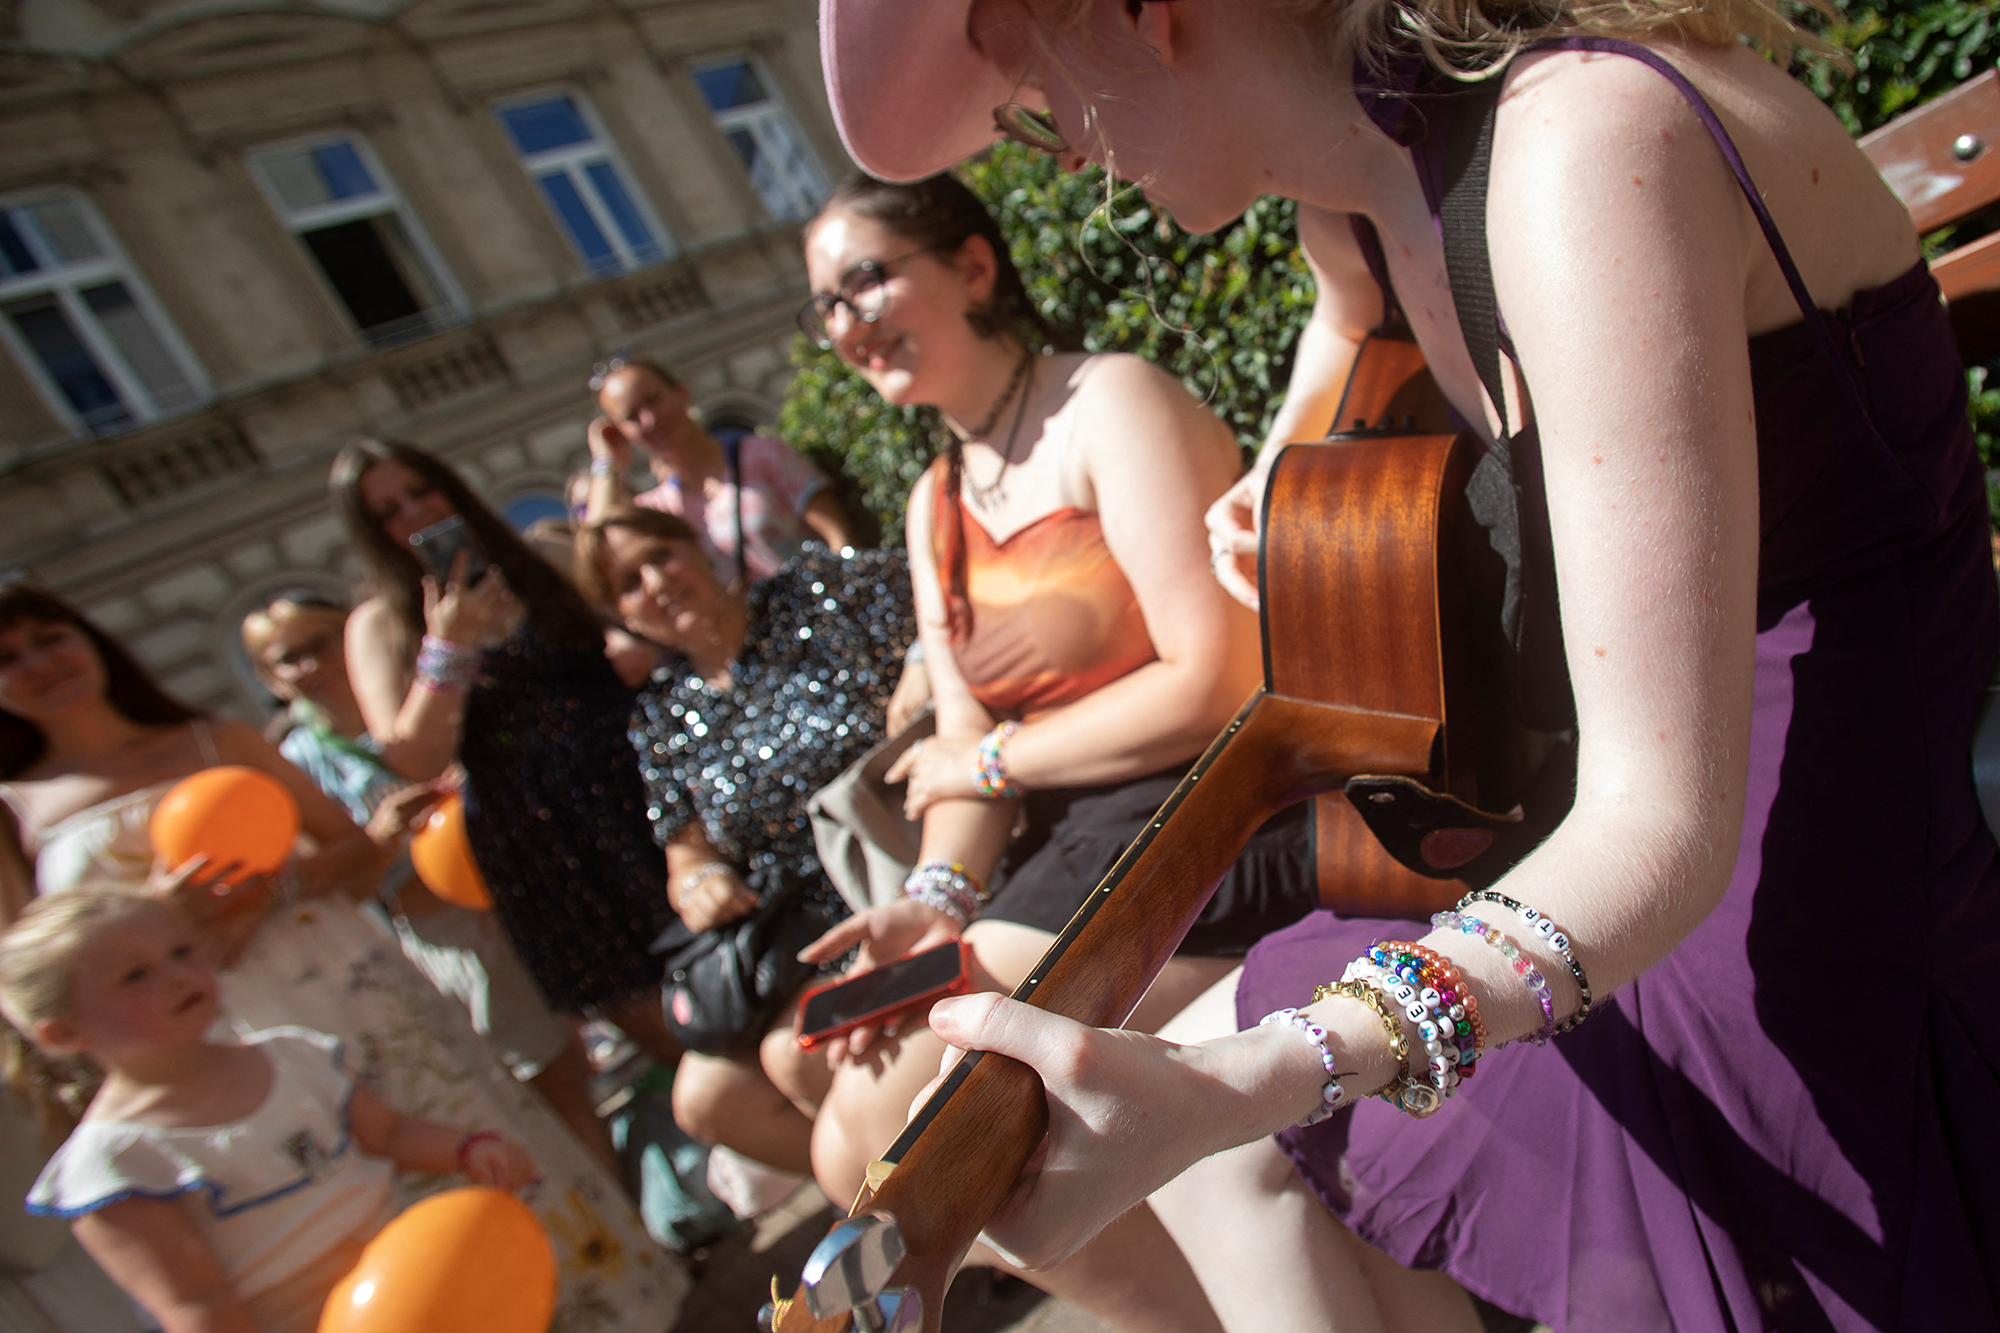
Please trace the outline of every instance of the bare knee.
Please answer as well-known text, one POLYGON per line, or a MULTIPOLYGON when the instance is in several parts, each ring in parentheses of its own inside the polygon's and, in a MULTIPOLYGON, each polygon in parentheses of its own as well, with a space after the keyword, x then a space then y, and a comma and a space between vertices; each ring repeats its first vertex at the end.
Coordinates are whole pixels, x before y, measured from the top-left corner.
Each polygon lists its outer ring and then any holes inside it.
POLYGON ((728 1062, 690 1053, 683 1058, 676 1070, 672 1090, 672 1105, 675 1122, 691 1137, 705 1144, 715 1145, 726 1136, 732 1116, 741 1109, 737 1104, 742 1090, 741 1082, 728 1062))

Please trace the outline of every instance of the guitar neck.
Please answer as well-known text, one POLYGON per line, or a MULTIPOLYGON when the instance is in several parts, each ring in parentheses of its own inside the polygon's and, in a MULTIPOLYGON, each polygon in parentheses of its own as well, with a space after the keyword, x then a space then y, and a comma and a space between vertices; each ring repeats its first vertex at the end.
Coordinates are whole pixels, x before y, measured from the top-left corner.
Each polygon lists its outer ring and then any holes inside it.
MULTIPOLYGON (((1014 998, 1094 1027, 1121 1025, 1163 967, 1256 827, 1287 806, 1338 786, 1354 773, 1423 773, 1436 735, 1436 720, 1328 707, 1258 691, 1211 746, 1062 932, 1014 998)), ((987 1219, 996 1211, 1046 1130, 1047 1108, 1039 1079, 1029 1067, 1003 1057, 974 1052, 961 1060, 883 1157, 894 1168, 863 1207, 893 1214, 909 1250, 895 1280, 940 1294, 987 1219)), ((801 1321, 780 1324, 781 1329, 818 1329, 795 1303, 801 1321)), ((936 1307, 927 1300, 927 1327, 936 1307)))

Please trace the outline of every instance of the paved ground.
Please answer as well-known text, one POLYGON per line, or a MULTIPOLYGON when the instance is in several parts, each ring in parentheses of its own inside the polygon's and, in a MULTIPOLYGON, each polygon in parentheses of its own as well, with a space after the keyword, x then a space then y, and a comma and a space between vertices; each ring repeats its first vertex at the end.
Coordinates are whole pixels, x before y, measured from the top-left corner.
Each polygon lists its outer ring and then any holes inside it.
MULTIPOLYGON (((788 1295, 810 1251, 835 1223, 836 1215, 818 1190, 807 1185, 779 1208, 761 1218, 756 1226, 724 1239, 696 1260, 696 1283, 674 1333, 751 1333, 758 1308, 768 1299, 771 1277, 776 1274, 788 1295)), ((986 1271, 974 1270, 960 1275, 948 1298, 943 1325, 953 1333, 1109 1333, 1107 1327, 1078 1308, 1046 1296, 1026 1284, 1010 1279, 996 1280, 986 1271)))
MULTIPOLYGON (((818 1190, 808 1185, 756 1224, 719 1242, 696 1261, 696 1283, 674 1333, 752 1333, 758 1308, 768 1299, 771 1277, 776 1274, 788 1295, 809 1253, 835 1222, 835 1214, 818 1190)), ((1111 1333, 1108 1327, 1078 1307, 1047 1296, 1017 1279, 996 1279, 985 1270, 962 1272, 948 1298, 943 1324, 948 1333, 1111 1333)), ((1487 1333, 1549 1333, 1546 1329, 1487 1310, 1487 1333)))

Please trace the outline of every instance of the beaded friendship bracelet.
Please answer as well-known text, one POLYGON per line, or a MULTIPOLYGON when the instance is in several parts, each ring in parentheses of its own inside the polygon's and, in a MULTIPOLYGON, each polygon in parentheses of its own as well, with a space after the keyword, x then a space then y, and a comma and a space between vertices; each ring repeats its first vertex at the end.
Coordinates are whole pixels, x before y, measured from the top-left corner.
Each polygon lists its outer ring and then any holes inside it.
POLYGON ((1301 1128, 1317 1124, 1332 1115, 1341 1105, 1345 1092, 1338 1080, 1340 1076, 1324 1029, 1300 1010, 1288 1007, 1277 1010, 1259 1019, 1259 1025, 1289 1025, 1298 1028, 1316 1046, 1326 1077, 1321 1093, 1322 1105, 1296 1122, 1301 1128))
POLYGON ((1545 1044, 1556 1032, 1552 990, 1546 978, 1531 959, 1523 953, 1510 937, 1480 918, 1455 911, 1444 911, 1432 915, 1431 923, 1435 929, 1455 929, 1481 940, 1500 952, 1529 991, 1534 994, 1543 1012, 1543 1023, 1540 1029, 1522 1039, 1537 1045, 1545 1044))
POLYGON ((455 1158, 461 1174, 470 1174, 470 1153, 482 1143, 501 1141, 502 1135, 490 1130, 478 1130, 466 1134, 458 1143, 455 1158))
POLYGON ((985 888, 961 862, 934 860, 921 863, 906 878, 903 889, 905 896, 950 916, 964 929, 983 907, 990 896, 985 888))
POLYGON ((1490 902, 1514 912, 1526 922, 1540 939, 1560 955, 1572 974, 1580 992, 1580 1003, 1576 1012, 1558 1023, 1555 1028, 1555 1036, 1575 1029, 1586 1020, 1593 1004, 1592 994, 1585 971, 1572 949, 1570 937, 1544 914, 1505 895, 1489 890, 1477 890, 1465 896, 1455 908, 1462 913, 1469 905, 1481 902, 1490 902))
POLYGON ((1486 1029, 1478 1009, 1478 1001, 1464 981, 1462 973, 1451 960, 1424 945, 1407 942, 1385 942, 1377 948, 1401 955, 1404 971, 1414 969, 1417 975, 1413 980, 1423 989, 1424 999, 1438 1012, 1442 1033, 1460 1052, 1464 1077, 1470 1077, 1485 1044, 1486 1029))
POLYGON ((1425 1055, 1422 1067, 1412 1061, 1409 1077, 1394 1103, 1407 1111, 1414 1105, 1428 1108, 1423 1114, 1428 1114, 1454 1093, 1460 1080, 1459 1055, 1455 1042, 1448 1040, 1451 1021, 1435 1004, 1425 1002, 1424 991, 1387 968, 1363 958, 1350 963, 1343 975, 1345 980, 1364 983, 1383 993, 1416 1033, 1425 1055), (1410 1089, 1423 1089, 1421 1096, 1410 1089))
POLYGON ((696 866, 683 874, 679 881, 679 890, 683 894, 714 878, 735 874, 734 868, 727 863, 717 860, 712 860, 696 866))
POLYGON ((1410 1044, 1401 1022, 1383 995, 1366 982, 1344 979, 1336 983, 1324 983, 1316 987, 1312 997, 1314 1003, 1337 996, 1355 999, 1375 1012, 1382 1024, 1397 1063, 1397 1071, 1391 1082, 1375 1094, 1380 1099, 1420 1119, 1434 1112, 1442 1101, 1431 1088, 1413 1078, 1409 1064, 1410 1044))
POLYGON ((978 744, 974 769, 974 780, 977 793, 984 798, 1003 799, 1021 796, 1021 789, 1007 773, 1002 747, 1020 728, 1020 723, 1010 720, 1000 724, 987 733, 978 744))
POLYGON ((483 657, 483 650, 474 646, 460 644, 430 635, 424 635, 415 666, 415 684, 428 692, 458 694, 467 693, 476 681, 483 657))

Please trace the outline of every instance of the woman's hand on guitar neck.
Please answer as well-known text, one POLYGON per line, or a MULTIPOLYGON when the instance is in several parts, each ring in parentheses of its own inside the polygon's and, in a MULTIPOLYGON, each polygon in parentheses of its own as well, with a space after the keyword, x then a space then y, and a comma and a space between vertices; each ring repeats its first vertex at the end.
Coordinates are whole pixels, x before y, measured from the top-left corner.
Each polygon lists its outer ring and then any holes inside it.
POLYGON ((983 1235, 1010 1259, 1029 1269, 1047 1268, 1069 1257, 1107 1225, 1189 1166, 1210 1154, 1270 1135, 1314 1109, 1325 1076, 1314 1047, 1290 1027, 1262 1027, 1185 1047, 1132 1031, 1095 1029, 993 993, 943 1000, 931 1010, 930 1027, 949 1044, 945 1072, 964 1050, 989 1050, 1029 1064, 1042 1079, 1049 1107, 1049 1134, 1005 1203, 987 1224, 983 1235))

